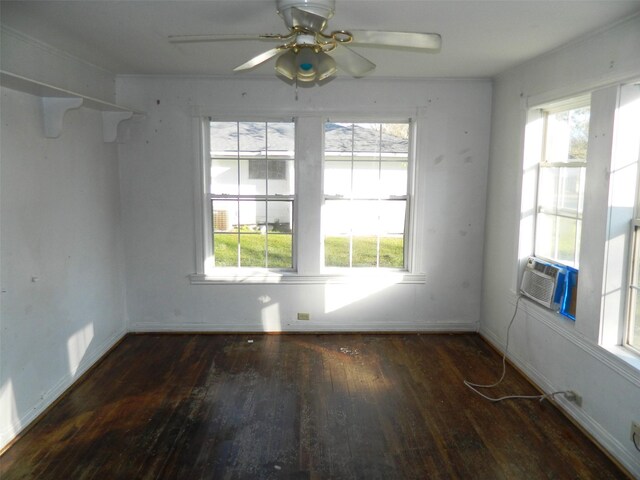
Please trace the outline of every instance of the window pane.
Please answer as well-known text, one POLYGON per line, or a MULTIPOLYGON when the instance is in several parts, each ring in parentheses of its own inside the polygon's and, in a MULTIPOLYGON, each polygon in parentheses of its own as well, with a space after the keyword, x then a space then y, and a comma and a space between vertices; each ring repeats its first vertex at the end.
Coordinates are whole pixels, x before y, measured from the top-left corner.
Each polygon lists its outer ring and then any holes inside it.
POLYGON ((324 240, 325 262, 325 266, 332 267, 350 267, 351 239, 351 202, 347 200, 327 200, 323 208, 323 227, 325 236, 324 240))
POLYGON ((293 195, 295 190, 294 177, 294 160, 275 160, 269 159, 268 164, 268 187, 269 195, 293 195))
POLYGON ((538 213, 536 225, 536 233, 535 254, 544 258, 553 259, 555 256, 555 250, 556 244, 555 240, 556 236, 556 216, 542 213, 538 213))
POLYGON ((228 159, 213 158, 211 164, 211 184, 210 193, 218 194, 238 195, 238 162, 236 158, 228 159))
POLYGON ((269 157, 284 157, 292 159, 294 158, 295 143, 294 138, 294 122, 269 122, 267 126, 267 151, 269 157))
POLYGON ((571 266, 577 267, 577 258, 578 244, 581 227, 581 221, 569 218, 538 213, 535 254, 571 266))
POLYGON ((406 195, 407 191, 408 173, 408 160, 403 161, 390 161, 381 163, 380 186, 380 192, 381 198, 393 196, 401 196, 406 195))
POLYGON ((324 167, 324 191, 325 195, 338 195, 349 199, 351 195, 351 176, 352 172, 351 168, 352 164, 351 161, 333 161, 325 160, 324 167))
POLYGON ((230 232, 237 231, 238 219, 238 205, 236 200, 216 200, 212 202, 212 215, 213 213, 212 226, 214 232, 230 232))
POLYGON ((348 236, 351 232, 351 202, 347 200, 326 200, 323 209, 323 230, 326 236, 348 236))
POLYGON ((238 202, 239 206, 239 211, 238 224, 241 232, 255 232, 260 230, 265 227, 266 219, 266 201, 242 200, 238 202))
POLYGON ((401 200, 395 200, 393 201, 383 201, 379 202, 379 225, 378 230, 381 235, 389 235, 393 236, 398 235, 403 235, 405 227, 406 202, 401 200))
POLYGON ((266 122, 238 122, 239 138, 239 150, 241 156, 250 156, 254 157, 259 156, 264 157, 266 150, 266 122))
POLYGON ((349 123, 337 123, 327 122, 325 125, 325 136, 324 140, 325 146, 325 151, 329 156, 333 154, 346 154, 350 160, 353 149, 353 124, 349 123))
POLYGON ((354 125, 354 136, 353 149, 356 156, 360 154, 379 154, 381 147, 381 126, 377 123, 359 123, 354 125))
POLYGON ((330 235, 325 237, 324 241, 325 259, 325 266, 330 267, 350 267, 350 236, 345 236, 330 235))
POLYGON ((221 156, 224 157, 237 157, 238 151, 238 126, 236 122, 210 122, 210 148, 215 157, 221 156))
POLYGON ((584 167, 575 168, 569 167, 560 168, 550 167, 541 167, 540 172, 538 200, 538 205, 549 213, 555 212, 578 217, 582 214, 584 183, 584 167))
POLYGON ((379 181, 380 175, 379 162, 363 161, 353 161, 353 175, 352 192, 353 198, 362 198, 377 199, 379 192, 379 181))
POLYGON ((399 154, 404 153, 406 157, 408 157, 409 145, 409 123, 402 123, 396 124, 386 123, 381 125, 382 132, 381 139, 381 151, 384 153, 390 153, 399 154))
POLYGON ((379 266, 386 268, 404 268, 404 233, 406 209, 406 201, 395 200, 397 201, 384 201, 380 202, 380 225, 379 230, 380 234, 379 261, 379 266))
POLYGON ((268 234, 268 267, 273 268, 293 268, 292 251, 292 236, 293 235, 273 232, 268 234))
POLYGON ((214 233, 214 237, 213 239, 215 263, 216 267, 236 267, 238 264, 238 233, 214 233))
POLYGON ((268 201, 267 205, 268 229, 269 232, 280 233, 292 233, 293 206, 293 201, 268 201))
POLYGON ((557 222, 557 255, 554 259, 569 265, 574 265, 576 249, 577 221, 572 219, 558 217, 557 222))
POLYGON ((590 113, 590 107, 579 108, 568 110, 547 115, 545 142, 545 161, 551 163, 586 162, 590 113))
POLYGON ((404 239, 402 235, 388 236, 383 234, 380 238, 379 266, 385 268, 404 268, 404 239))
POLYGON ((213 251, 214 251, 215 265, 219 267, 234 267, 238 265, 238 205, 236 200, 213 200, 212 207, 213 251))
POLYGON ((240 239, 240 267, 265 267, 266 265, 265 253, 266 241, 266 235, 259 233, 241 232, 240 239))
POLYGON ((352 259, 352 267, 377 267, 378 241, 378 237, 373 235, 371 236, 353 236, 352 259))

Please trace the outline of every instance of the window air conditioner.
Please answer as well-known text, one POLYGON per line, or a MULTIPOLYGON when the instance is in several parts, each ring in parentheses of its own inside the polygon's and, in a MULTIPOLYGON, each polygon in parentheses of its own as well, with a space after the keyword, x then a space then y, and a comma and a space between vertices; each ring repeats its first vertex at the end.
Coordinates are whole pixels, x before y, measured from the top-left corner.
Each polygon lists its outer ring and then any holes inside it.
POLYGON ((558 311, 560 307, 564 290, 564 283, 566 275, 566 271, 563 267, 550 263, 535 257, 530 257, 527 262, 523 276, 521 286, 521 293, 549 309, 558 311))

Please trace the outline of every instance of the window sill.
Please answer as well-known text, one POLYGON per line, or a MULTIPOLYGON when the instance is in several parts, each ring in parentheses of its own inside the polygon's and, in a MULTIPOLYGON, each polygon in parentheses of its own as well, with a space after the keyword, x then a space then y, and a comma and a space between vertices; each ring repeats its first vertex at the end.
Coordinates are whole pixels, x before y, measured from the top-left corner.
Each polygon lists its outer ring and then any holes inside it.
POLYGON ((640 356, 634 352, 629 349, 619 345, 614 345, 608 346, 602 345, 601 347, 605 350, 613 355, 621 364, 626 365, 635 370, 640 378, 640 356))
POLYGON ((369 270, 342 274, 331 273, 315 275, 301 275, 294 272, 281 272, 258 270, 247 270, 231 269, 214 275, 196 274, 188 275, 191 285, 268 284, 286 284, 290 285, 305 284, 385 284, 389 285, 396 284, 424 284, 426 280, 425 274, 415 274, 399 271, 373 271, 369 270))

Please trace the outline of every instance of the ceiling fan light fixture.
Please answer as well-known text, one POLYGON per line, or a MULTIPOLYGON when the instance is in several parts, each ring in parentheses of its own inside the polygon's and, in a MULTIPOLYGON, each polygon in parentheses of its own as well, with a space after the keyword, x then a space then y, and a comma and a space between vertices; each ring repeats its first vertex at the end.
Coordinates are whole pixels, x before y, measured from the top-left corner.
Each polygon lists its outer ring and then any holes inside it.
POLYGON ((279 56, 276 62, 275 67, 276 72, 290 80, 296 79, 297 73, 296 54, 290 50, 285 53, 279 56))
POLYGON ((318 72, 318 54, 315 53, 313 49, 308 47, 306 48, 301 48, 299 52, 296 55, 296 64, 297 80, 304 82, 312 82, 316 79, 318 72))
POLYGON ((321 81, 333 75, 337 72, 337 68, 335 60, 330 56, 322 51, 317 54, 318 58, 318 81, 321 81))

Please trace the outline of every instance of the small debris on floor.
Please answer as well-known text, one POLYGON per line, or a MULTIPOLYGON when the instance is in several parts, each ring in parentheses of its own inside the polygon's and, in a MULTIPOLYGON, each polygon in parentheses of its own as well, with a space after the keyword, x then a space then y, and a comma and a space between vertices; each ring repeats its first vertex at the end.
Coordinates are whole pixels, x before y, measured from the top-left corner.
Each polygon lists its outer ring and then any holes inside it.
POLYGON ((251 344, 255 342, 254 341, 253 339, 249 339, 248 341, 247 339, 247 343, 251 344))
POLYGON ((351 355, 356 356, 354 355, 359 355, 359 351, 358 349, 354 349, 352 350, 348 348, 344 347, 340 347, 340 352, 347 355, 351 355))

